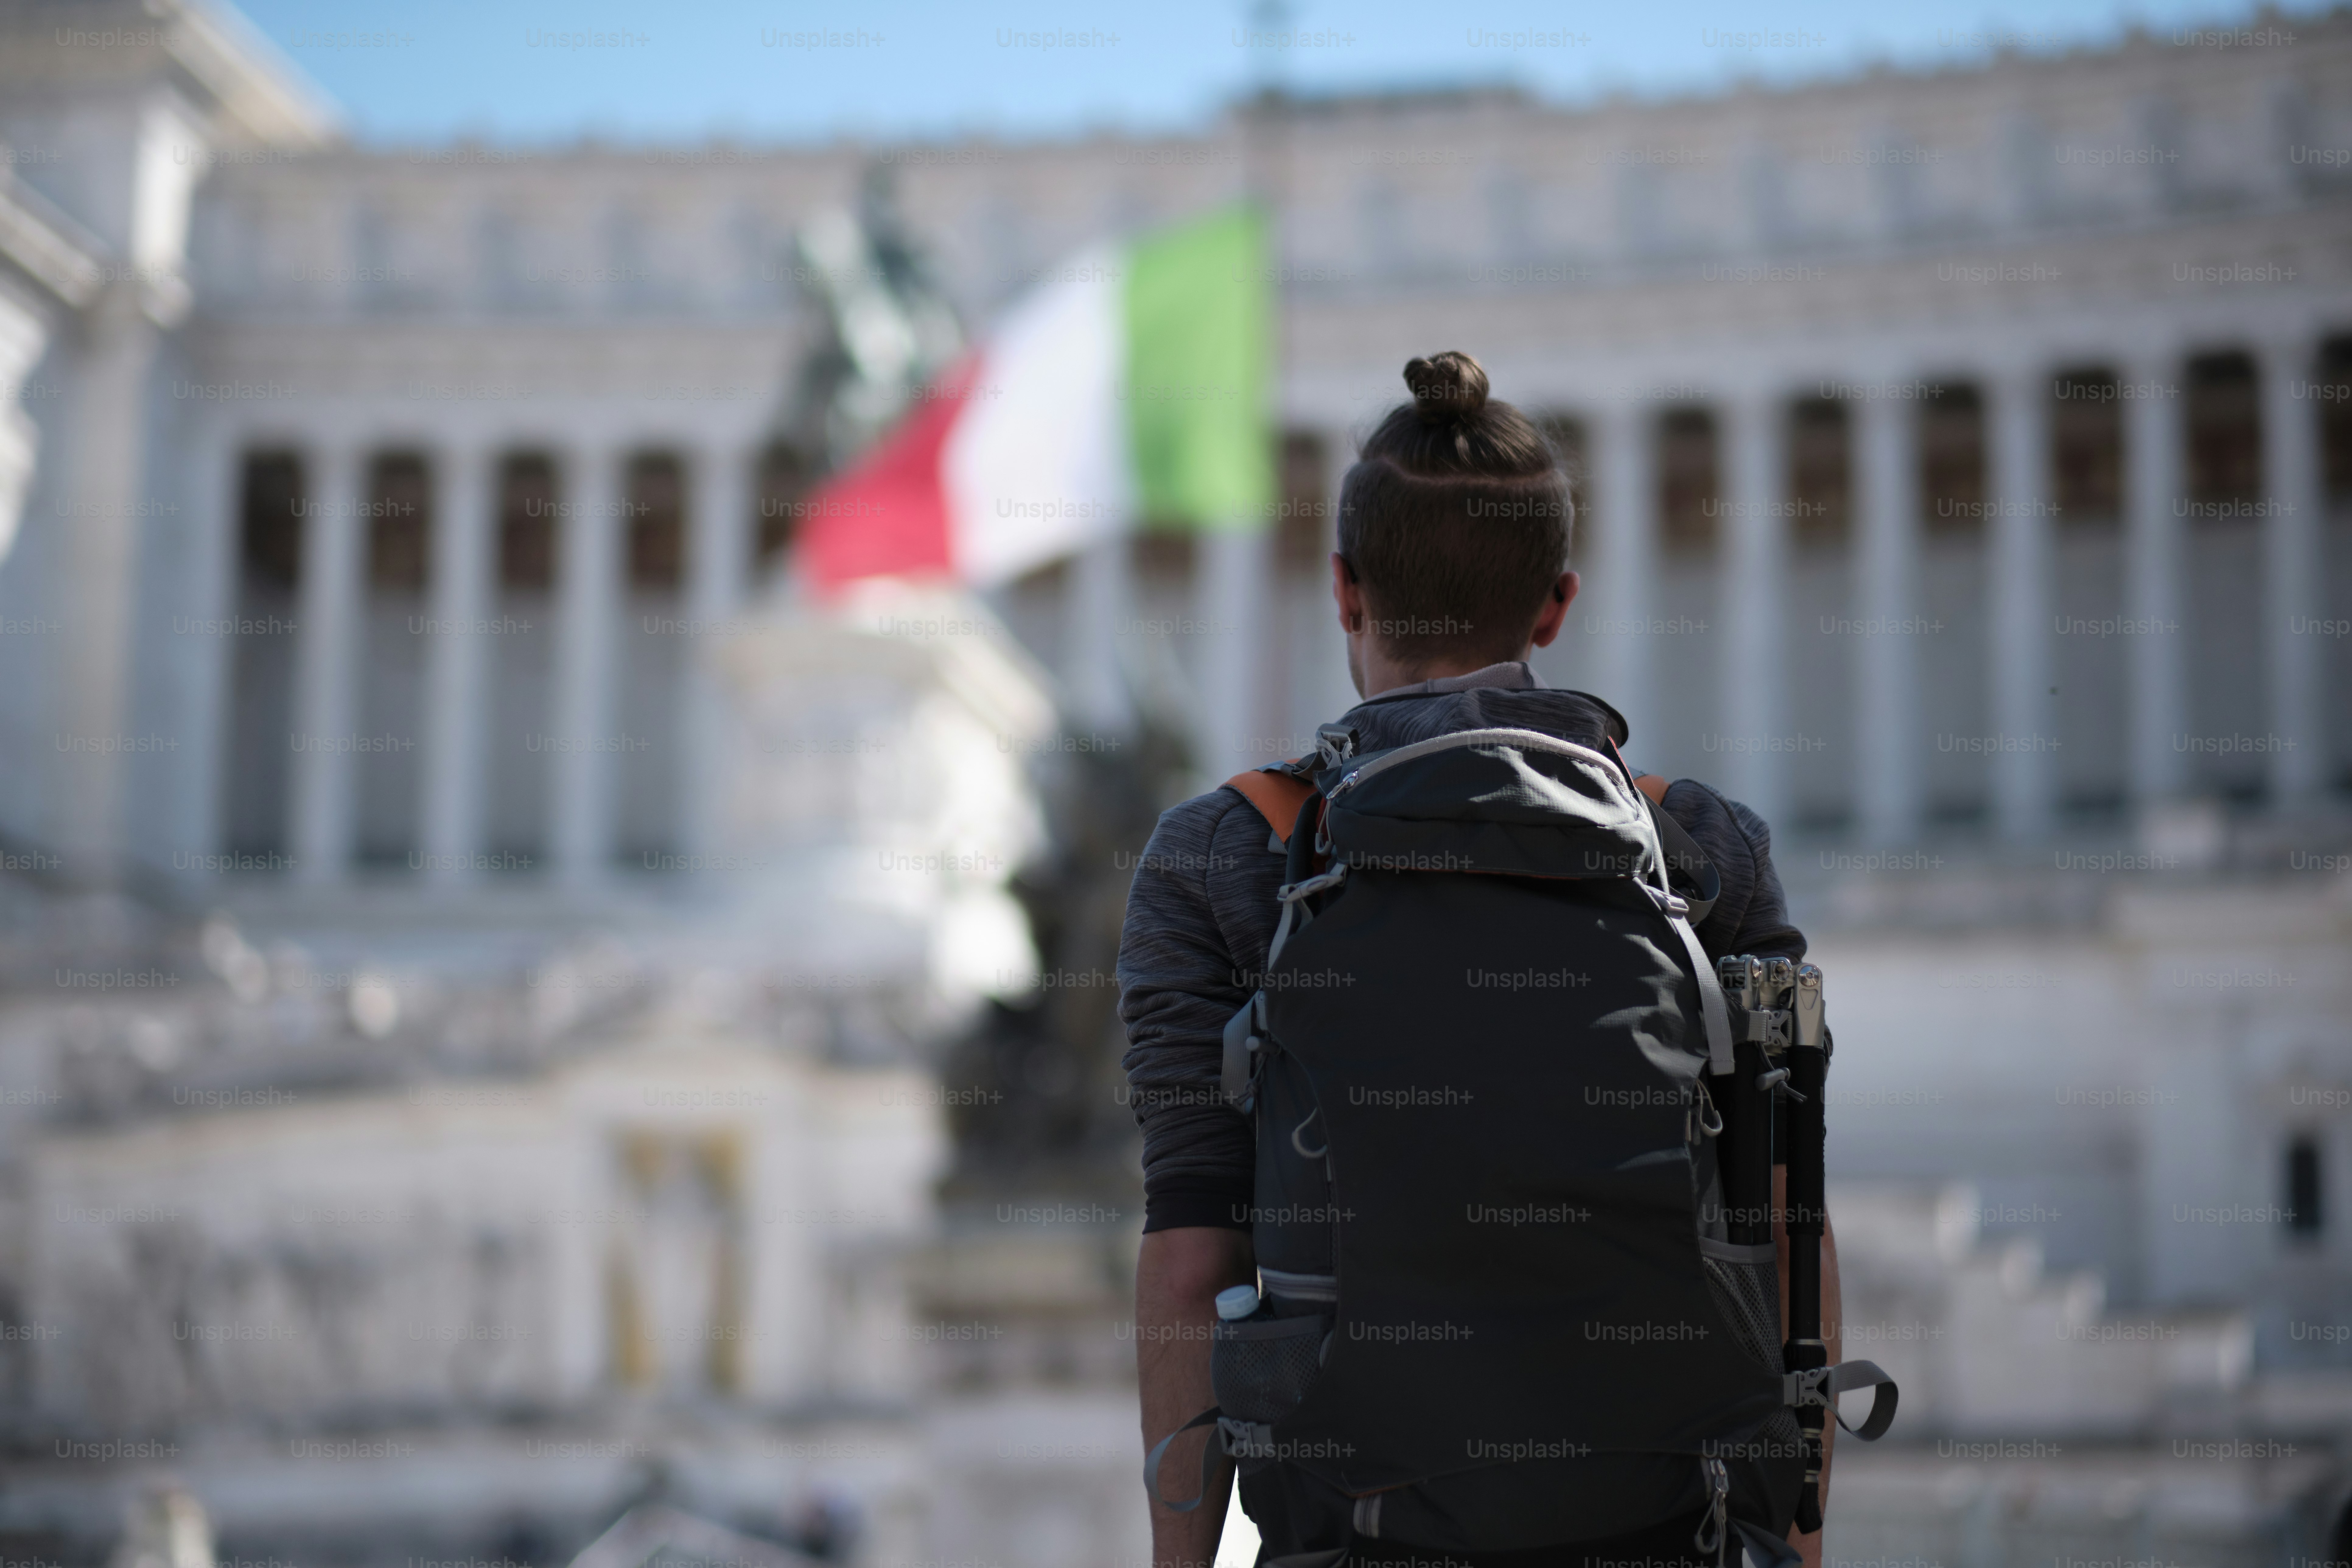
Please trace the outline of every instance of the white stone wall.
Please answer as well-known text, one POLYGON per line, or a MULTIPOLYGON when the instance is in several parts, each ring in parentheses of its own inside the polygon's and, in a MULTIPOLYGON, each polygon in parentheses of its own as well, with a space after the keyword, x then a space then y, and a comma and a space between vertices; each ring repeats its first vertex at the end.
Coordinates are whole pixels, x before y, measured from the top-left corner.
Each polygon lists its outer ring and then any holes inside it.
POLYGON ((929 1185, 943 1155, 941 1126, 922 1078, 908 1073, 829 1074, 730 1042, 656 1039, 546 1079, 425 1083, 403 1092, 324 1097, 281 1090, 286 1108, 181 1118, 114 1135, 47 1138, 28 1154, 20 1211, 26 1321, 64 1330, 35 1348, 32 1396, 46 1425, 121 1437, 200 1428, 294 1433, 352 1423, 578 1411, 631 1383, 623 1341, 642 1335, 656 1386, 721 1392, 701 1364, 713 1341, 742 1347, 737 1394, 774 1414, 906 1401, 913 1363, 899 1258, 926 1231, 929 1185), (622 1169, 629 1138, 722 1138, 740 1152, 728 1300, 689 1279, 686 1317, 667 1321, 657 1294, 636 1327, 614 1319, 617 1269, 646 1289, 679 1285, 662 1262, 721 1268, 686 1235, 664 1240, 668 1216, 622 1169))

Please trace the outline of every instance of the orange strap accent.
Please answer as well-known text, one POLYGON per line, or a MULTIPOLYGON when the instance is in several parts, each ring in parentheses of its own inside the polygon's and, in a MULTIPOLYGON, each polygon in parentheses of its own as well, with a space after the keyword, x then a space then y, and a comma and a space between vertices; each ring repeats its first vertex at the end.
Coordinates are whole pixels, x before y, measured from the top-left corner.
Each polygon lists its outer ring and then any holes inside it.
POLYGON ((1638 790, 1650 799, 1654 805, 1663 806, 1664 799, 1668 788, 1668 782, 1661 775, 1648 774, 1633 775, 1630 764, 1625 762, 1614 738, 1611 737, 1607 742, 1611 754, 1617 760, 1621 768, 1638 790))
POLYGON ((1313 784, 1290 775, 1253 770, 1234 776, 1224 782, 1238 792, 1266 819, 1276 839, 1286 845, 1305 801, 1315 793, 1313 784))

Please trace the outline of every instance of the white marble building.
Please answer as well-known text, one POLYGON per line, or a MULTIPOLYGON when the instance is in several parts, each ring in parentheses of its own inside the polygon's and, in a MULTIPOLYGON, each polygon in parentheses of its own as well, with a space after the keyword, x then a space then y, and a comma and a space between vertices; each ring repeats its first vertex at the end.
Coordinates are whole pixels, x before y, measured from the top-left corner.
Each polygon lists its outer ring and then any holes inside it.
MULTIPOLYGON (((1950 1368, 1920 1363, 1916 1433, 2092 1432, 2102 1444, 2160 1444, 2173 1422, 2338 1434, 2352 1290, 2352 1072, 2343 919, 2352 711, 2352 18, 2257 16, 2063 55, 1570 110, 1490 89, 1276 103, 1179 138, 825 147, 351 147, 319 96, 232 16, 180 4, 0 6, 0 853, 47 887, 132 889, 160 910, 221 910, 260 952, 306 942, 328 967, 390 953, 445 978, 487 950, 549 960, 545 931, 646 946, 685 909, 749 971, 831 936, 899 952, 901 978, 1001 971, 1016 947, 990 874, 953 896, 906 879, 866 889, 876 923, 836 932, 823 823, 748 826, 721 650, 788 574, 802 468, 772 438, 791 370, 817 337, 789 238, 880 166, 975 324, 1080 245, 1261 191, 1278 212, 1285 500, 1263 533, 1213 545, 1150 537, 1126 552, 1122 666, 1196 714, 1204 773, 1295 750, 1349 699, 1323 601, 1330 494, 1354 430, 1400 396, 1402 361, 1439 346, 1477 352, 1501 394, 1551 419, 1578 461, 1587 599, 1540 668, 1625 710, 1642 763, 1716 782, 1765 813, 1835 992, 1845 1105, 1834 1136, 1861 1295, 1887 1323, 1977 1324, 1950 1368), (2193 1353, 2083 1368, 2077 1424, 2001 1338, 2109 1321, 2177 1326, 2193 1353), (1975 1183, 1974 1220, 1913 1245, 1953 1178, 1975 1183)), ((1070 569, 1016 584, 994 607, 1026 648, 943 654, 964 740, 1038 727, 1024 658, 1099 689, 1070 569)), ((1957 1562, 2030 1538, 1987 1468, 1962 1489, 1853 1458, 1848 1518, 1892 1549, 1938 1508, 1957 1562)), ((772 710, 775 742, 858 742, 859 679, 914 620, 998 626, 941 606, 860 608, 859 645, 789 653, 806 708, 772 710)), ((161 1120, 136 1151, 58 1131, 33 1166, 89 1207, 179 1183, 195 1131, 161 1120)), ((565 1106, 672 1039, 719 1074, 803 1074, 728 1025, 616 1029, 593 1055, 530 1080, 565 1106)), ((2249 1479, 2201 1517, 2231 1552, 2279 1541, 2338 1483, 2310 1466, 2249 1479)), ((1011 783, 985 826, 860 828, 859 851, 1017 855, 1027 833, 1011 783)), ((854 818, 888 777, 827 764, 760 799, 836 795, 854 818)), ((2030 1539, 2099 1542, 2114 1488, 2085 1479, 2083 1520, 2030 1539)), ((318 1130, 264 1118, 248 1181, 318 1130)), ((1035 1510, 995 1493, 963 1512, 1034 1541, 1035 1510)), ((583 1136, 510 1116, 481 1141, 583 1136)))
MULTIPOLYGON (((2293 805, 2325 794, 2341 774, 2352 728, 2324 721, 2343 693, 2328 457, 2344 451, 2343 141, 2352 34, 2321 18, 2272 48, 2187 47, 2155 36, 2096 54, 1569 113, 1491 92, 1310 103, 1181 141, 807 150, 425 147, 359 153, 263 54, 239 56, 239 89, 205 107, 165 68, 171 47, 58 44, 33 10, 13 36, 7 125, 23 206, 127 279, 27 301, 22 412, 47 449, 26 510, 109 526, 29 529, 8 574, 9 612, 112 615, 119 666, 67 628, 27 636, 14 722, 170 748, 46 755, 5 795, 10 833, 62 855, 200 877, 224 851, 280 856, 301 884, 417 864, 437 886, 510 863, 580 881, 644 851, 691 850, 705 761, 679 652, 787 554, 794 478, 765 437, 812 321, 794 291, 789 234, 880 162, 976 317, 1085 241, 1265 186, 1281 202, 1286 312, 1280 416, 1293 437, 1298 510, 1314 511, 1352 426, 1393 399, 1402 359, 1436 339, 1478 347, 1504 392, 1560 420, 1587 472, 1591 609, 1550 668, 1621 702, 1655 765, 1717 777, 1776 817, 1894 845, 1949 821, 2032 841, 2070 813, 2211 792, 2293 805), (109 462, 84 408, 110 301, 126 301, 120 364, 150 395, 109 399, 109 462)), ((1339 700, 1326 640, 1286 615, 1241 751, 1283 740, 1339 700)), ((1314 516, 1268 532, 1247 594, 1316 588, 1314 516)), ((193 14, 157 37, 211 38, 193 14)), ((1238 641, 1272 635, 1237 608, 1238 641)))

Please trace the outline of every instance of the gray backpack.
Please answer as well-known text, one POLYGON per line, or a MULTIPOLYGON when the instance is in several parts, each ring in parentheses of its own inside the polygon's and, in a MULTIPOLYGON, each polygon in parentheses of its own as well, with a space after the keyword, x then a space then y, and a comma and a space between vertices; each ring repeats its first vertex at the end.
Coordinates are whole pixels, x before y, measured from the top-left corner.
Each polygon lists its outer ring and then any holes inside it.
MULTIPOLYGON (((1179 1430, 1213 1425, 1277 1565, 1330 1568, 1358 1542, 1386 1539, 1444 1551, 1509 1551, 1602 1539, 1700 1514, 1693 1551, 1719 1560, 1741 1542, 1761 1563, 1792 1563, 1791 1521, 1815 1528, 1820 1423, 1843 1390, 1876 1387, 1865 1439, 1892 1422, 1895 1389, 1872 1363, 1828 1367, 1818 1328, 1822 1079, 1829 1052, 1816 970, 1739 957, 1710 965, 1692 928, 1715 893, 1713 868, 1610 752, 1524 729, 1467 730, 1359 757, 1353 731, 1326 726, 1318 756, 1234 781, 1287 839, 1281 914, 1259 987, 1225 1031, 1224 1092, 1254 1118, 1257 1152, 1251 1226, 1262 1292, 1222 1300, 1211 1353, 1217 1405, 1179 1430), (1770 1207, 1775 1096, 1787 1098, 1792 1331, 1784 1345, 1770 1207)), ((1146 1461, 1156 1499, 1169 1435, 1146 1461)))

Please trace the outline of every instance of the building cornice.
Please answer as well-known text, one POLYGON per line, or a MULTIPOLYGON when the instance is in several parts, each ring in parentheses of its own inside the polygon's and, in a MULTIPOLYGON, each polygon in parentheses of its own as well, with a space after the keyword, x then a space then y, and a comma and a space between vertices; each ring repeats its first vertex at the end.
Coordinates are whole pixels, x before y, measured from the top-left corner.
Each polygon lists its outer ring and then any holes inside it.
POLYGON ((0 172, 0 257, 56 300, 77 311, 88 306, 103 288, 104 247, 24 184, 0 172))
POLYGON ((165 33, 172 61, 204 88, 215 109, 215 130, 235 132, 221 139, 232 144, 246 141, 266 146, 320 148, 340 140, 340 118, 330 98, 240 15, 197 0, 152 0, 171 17, 165 33))
POLYGON ((232 10, 199 0, 103 0, 69 5, 0 5, 0 91, 23 99, 84 94, 95 89, 139 89, 164 84, 183 96, 216 145, 231 147, 271 146, 309 152, 331 145, 340 138, 339 118, 331 100, 259 32, 232 10))

